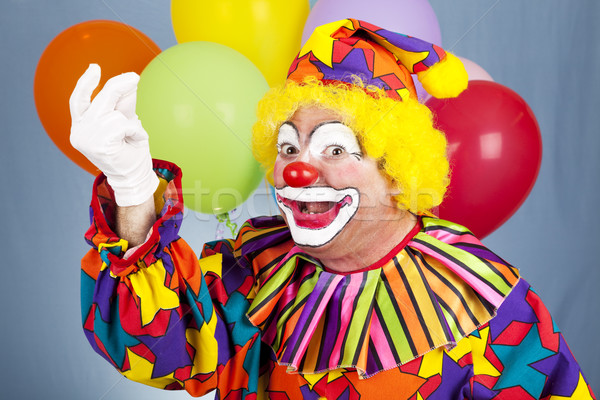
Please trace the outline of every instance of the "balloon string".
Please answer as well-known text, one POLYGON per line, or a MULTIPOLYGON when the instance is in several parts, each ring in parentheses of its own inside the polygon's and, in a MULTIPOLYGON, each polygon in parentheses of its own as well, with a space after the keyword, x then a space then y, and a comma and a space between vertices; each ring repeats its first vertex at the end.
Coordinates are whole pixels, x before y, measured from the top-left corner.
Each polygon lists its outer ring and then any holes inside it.
POLYGON ((221 223, 225 223, 226 226, 230 229, 232 237, 235 237, 237 233, 237 224, 232 222, 231 220, 228 212, 224 212, 226 213, 216 215, 217 220, 221 223))

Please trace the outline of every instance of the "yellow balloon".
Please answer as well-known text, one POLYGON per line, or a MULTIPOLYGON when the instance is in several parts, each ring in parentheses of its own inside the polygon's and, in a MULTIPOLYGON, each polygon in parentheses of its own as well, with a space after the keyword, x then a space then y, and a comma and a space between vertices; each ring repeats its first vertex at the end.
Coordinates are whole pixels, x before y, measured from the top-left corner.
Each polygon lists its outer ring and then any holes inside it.
POLYGON ((284 81, 291 63, 300 49, 303 28, 309 13, 309 0, 171 0, 171 17, 174 31, 178 43, 193 41, 207 41, 219 43, 234 49, 243 54, 255 64, 262 73, 270 86, 276 86, 284 81))

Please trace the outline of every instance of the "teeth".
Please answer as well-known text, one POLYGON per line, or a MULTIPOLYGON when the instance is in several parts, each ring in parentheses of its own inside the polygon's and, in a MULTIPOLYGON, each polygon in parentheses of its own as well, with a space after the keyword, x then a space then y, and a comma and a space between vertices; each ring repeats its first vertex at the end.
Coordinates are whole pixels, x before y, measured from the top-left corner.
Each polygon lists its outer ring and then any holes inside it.
POLYGON ((309 212, 306 208, 301 210, 301 212, 304 214, 312 215, 315 214, 319 214, 318 212, 310 211, 309 212))
POLYGON ((319 214, 329 211, 336 204, 332 202, 298 202, 298 207, 301 212, 308 215, 319 214))

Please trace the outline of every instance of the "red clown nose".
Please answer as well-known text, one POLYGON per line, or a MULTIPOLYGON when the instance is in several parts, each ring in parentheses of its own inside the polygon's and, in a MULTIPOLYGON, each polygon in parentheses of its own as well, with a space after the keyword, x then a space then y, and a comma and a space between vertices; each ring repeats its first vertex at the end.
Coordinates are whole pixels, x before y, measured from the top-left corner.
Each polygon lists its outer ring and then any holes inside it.
POLYGON ((318 178, 318 172, 315 167, 305 162, 297 161, 289 164, 284 168, 283 173, 283 177, 285 181, 289 186, 294 187, 305 187, 310 185, 314 183, 318 178))

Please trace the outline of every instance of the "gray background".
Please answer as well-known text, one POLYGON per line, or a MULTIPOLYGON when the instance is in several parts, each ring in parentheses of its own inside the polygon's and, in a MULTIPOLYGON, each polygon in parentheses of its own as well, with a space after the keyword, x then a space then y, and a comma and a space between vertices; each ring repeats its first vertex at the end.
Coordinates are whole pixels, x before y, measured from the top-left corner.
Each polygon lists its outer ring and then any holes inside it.
MULTIPOLYGON (((1 322, 0 339, 1 352, 0 397, 19 399, 56 398, 74 399, 185 398, 185 393, 167 393, 125 380, 89 348, 80 326, 79 293, 79 260, 87 248, 82 238, 88 223, 88 209, 92 176, 72 163, 55 147, 42 128, 34 106, 32 84, 36 66, 43 49, 61 31, 77 23, 93 19, 110 19, 125 22, 143 31, 164 50, 176 43, 170 21, 169 2, 121 0, 88 1, 76 0, 3 0, 0 15, 1 136, 0 183, 4 204, 0 241, 3 258, 0 285, 1 322)), ((600 38, 600 1, 590 0, 430 0, 441 26, 444 47, 482 66, 496 81, 518 92, 533 109, 541 129, 544 146, 542 168, 537 182, 525 205, 503 226, 483 242, 517 267, 538 292, 554 316, 596 393, 600 392, 599 290, 600 274, 595 252, 600 244, 597 207, 600 197, 599 129, 600 123, 600 51, 597 43, 600 38)), ((204 241, 214 239, 217 225, 213 218, 187 212, 182 234, 197 251, 204 241)), ((250 214, 277 212, 263 186, 254 199, 237 214, 240 221, 250 214)))

